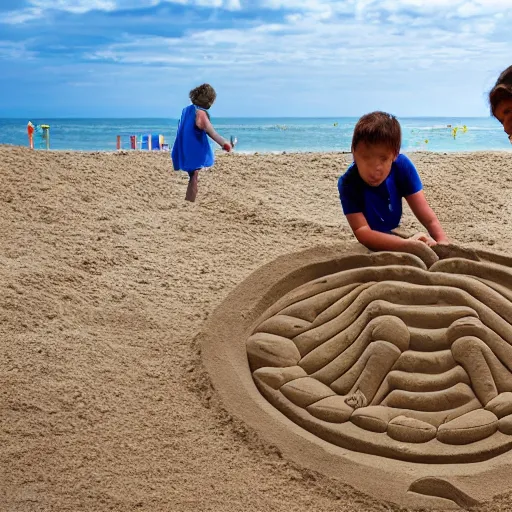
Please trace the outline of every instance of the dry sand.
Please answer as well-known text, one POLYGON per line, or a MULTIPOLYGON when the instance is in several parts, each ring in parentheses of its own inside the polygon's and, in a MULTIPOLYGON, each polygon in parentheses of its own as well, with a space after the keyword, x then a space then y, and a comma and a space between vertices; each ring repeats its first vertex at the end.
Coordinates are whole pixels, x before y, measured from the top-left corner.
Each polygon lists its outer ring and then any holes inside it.
MULTIPOLYGON (((201 367, 195 337, 208 317, 232 289, 256 269, 280 255, 318 245, 329 245, 352 238, 339 206, 335 181, 350 159, 350 154, 220 155, 214 169, 200 174, 198 202, 185 203, 186 175, 172 172, 168 154, 35 152, 22 148, 0 147, 0 505, 1 511, 196 511, 302 511, 397 510, 392 505, 376 501, 332 479, 292 464, 223 410, 201 367)), ((418 153, 411 155, 424 181, 426 195, 449 235, 460 243, 510 253, 512 206, 512 153, 444 154, 418 153)), ((487 511, 511 510, 512 482, 504 482, 504 494, 476 510, 487 511)), ((407 209, 403 227, 418 227, 407 209)))

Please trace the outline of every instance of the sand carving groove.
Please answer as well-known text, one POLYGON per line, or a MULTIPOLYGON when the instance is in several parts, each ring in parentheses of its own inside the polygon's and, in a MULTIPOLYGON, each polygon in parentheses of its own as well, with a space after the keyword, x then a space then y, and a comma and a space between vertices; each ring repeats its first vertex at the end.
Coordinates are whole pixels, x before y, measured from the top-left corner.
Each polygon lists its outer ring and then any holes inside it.
POLYGON ((512 271, 505 265, 459 258, 442 259, 428 267, 413 255, 383 253, 347 257, 346 270, 313 280, 292 290, 276 302, 261 316, 245 344, 253 379, 262 395, 291 420, 320 438, 347 449, 408 461, 430 463, 454 463, 482 461, 507 452, 512 446, 512 271))

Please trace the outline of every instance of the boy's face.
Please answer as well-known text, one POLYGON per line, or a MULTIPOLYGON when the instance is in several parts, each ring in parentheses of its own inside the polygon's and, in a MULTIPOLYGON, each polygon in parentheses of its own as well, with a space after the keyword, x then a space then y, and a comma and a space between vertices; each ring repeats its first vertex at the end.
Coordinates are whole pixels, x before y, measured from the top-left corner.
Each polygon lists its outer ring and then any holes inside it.
POLYGON ((504 130, 507 134, 512 143, 512 98, 508 98, 501 101, 496 108, 495 113, 496 118, 500 121, 504 128, 504 130))
POLYGON ((392 164, 398 155, 385 144, 369 144, 363 141, 358 143, 353 152, 353 157, 358 169, 359 173, 364 182, 373 187, 377 187, 384 182, 390 173, 392 164))

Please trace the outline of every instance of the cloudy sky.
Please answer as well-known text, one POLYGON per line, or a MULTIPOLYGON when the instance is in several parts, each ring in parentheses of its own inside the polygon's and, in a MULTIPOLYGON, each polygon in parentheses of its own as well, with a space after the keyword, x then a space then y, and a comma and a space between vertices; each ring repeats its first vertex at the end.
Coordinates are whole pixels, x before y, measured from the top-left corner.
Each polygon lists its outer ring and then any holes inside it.
POLYGON ((0 117, 177 117, 188 101, 188 90, 206 80, 216 88, 219 97, 211 112, 216 116, 358 116, 373 109, 387 110, 399 116, 488 116, 485 94, 501 70, 512 63, 512 0, 195 0, 0 0, 0 117))

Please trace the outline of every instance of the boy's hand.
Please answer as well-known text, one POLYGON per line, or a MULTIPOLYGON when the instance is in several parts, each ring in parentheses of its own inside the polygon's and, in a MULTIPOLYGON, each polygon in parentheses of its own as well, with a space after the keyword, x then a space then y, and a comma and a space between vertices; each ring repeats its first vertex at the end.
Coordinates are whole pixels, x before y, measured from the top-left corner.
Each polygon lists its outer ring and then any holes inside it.
POLYGON ((408 239, 418 241, 426 244, 427 246, 432 247, 436 245, 437 243, 431 236, 427 234, 422 232, 417 233, 408 239))
POLYGON ((222 147, 225 151, 230 152, 232 150, 232 146, 229 142, 225 142, 222 147))
POLYGON ((414 240, 412 237, 406 240, 406 244, 404 252, 408 252, 417 256, 422 260, 423 260, 427 267, 428 268, 440 259, 438 256, 424 241, 414 240))

